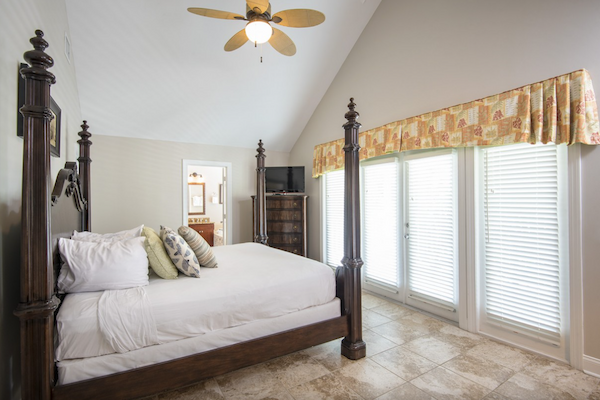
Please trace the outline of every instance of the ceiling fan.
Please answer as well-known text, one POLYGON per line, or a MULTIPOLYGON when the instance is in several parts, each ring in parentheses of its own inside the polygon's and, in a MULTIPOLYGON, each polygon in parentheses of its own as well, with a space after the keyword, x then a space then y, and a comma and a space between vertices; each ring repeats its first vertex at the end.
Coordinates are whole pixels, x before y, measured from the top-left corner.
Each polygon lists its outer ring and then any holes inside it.
POLYGON ((248 21, 246 27, 234 35, 224 46, 224 51, 232 51, 238 49, 248 41, 258 44, 269 42, 273 48, 283 55, 290 56, 296 54, 296 47, 293 41, 282 31, 271 26, 270 21, 282 26, 293 27, 311 27, 321 24, 325 19, 325 15, 319 11, 308 9, 293 9, 281 11, 271 16, 271 6, 268 0, 246 0, 246 16, 224 11, 201 8, 188 8, 189 12, 202 16, 213 18, 248 21))

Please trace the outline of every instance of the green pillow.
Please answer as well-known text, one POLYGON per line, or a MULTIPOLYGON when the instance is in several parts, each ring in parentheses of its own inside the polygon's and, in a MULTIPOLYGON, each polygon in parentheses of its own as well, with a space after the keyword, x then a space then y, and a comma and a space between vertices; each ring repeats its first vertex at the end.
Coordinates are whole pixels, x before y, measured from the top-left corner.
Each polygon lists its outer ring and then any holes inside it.
POLYGON ((145 248, 148 258, 150 266, 158 276, 164 279, 175 279, 178 275, 178 271, 168 255, 161 239, 157 233, 151 227, 144 227, 141 235, 146 237, 145 244, 145 248))
POLYGON ((197 257, 199 263, 202 267, 215 268, 218 266, 217 261, 210 246, 199 233, 187 226, 181 226, 178 230, 179 235, 187 242, 197 257))

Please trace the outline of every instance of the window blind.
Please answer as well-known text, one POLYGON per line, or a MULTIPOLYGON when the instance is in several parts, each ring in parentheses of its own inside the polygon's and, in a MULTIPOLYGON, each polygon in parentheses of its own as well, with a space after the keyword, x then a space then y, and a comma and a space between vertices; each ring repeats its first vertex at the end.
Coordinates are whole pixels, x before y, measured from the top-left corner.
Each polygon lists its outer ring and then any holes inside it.
POLYGON ((560 281, 561 239, 558 155, 558 145, 516 145, 484 149, 483 154, 484 171, 483 176, 484 194, 483 199, 484 225, 484 293, 485 315, 489 323, 495 324, 519 333, 525 334, 558 346, 561 340, 561 304, 560 281))
POLYGON ((325 204, 325 262, 329 265, 335 267, 339 266, 343 257, 344 235, 344 170, 331 172, 325 175, 325 197, 326 195, 325 204))
POLYGON ((450 153, 414 159, 405 161, 406 191, 406 240, 408 284, 409 296, 452 310, 455 310, 455 279, 457 268, 456 235, 455 154, 450 153))
POLYGON ((364 271, 364 275, 366 282, 379 284, 397 291, 399 284, 399 265, 398 261, 399 245, 398 223, 399 211, 399 193, 398 189, 399 181, 398 165, 395 161, 365 165, 362 170, 363 176, 363 226, 362 231, 364 271))

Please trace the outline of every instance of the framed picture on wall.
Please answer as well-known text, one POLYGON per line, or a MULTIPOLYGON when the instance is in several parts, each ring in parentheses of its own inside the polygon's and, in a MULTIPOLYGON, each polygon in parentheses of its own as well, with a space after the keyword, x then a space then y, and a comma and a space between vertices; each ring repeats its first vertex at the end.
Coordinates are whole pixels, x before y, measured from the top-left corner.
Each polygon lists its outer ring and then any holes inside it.
POLYGON ((24 105, 25 101, 25 81, 20 73, 20 69, 28 67, 28 64, 20 63, 18 73, 18 92, 17 115, 17 137, 23 137, 23 116, 20 112, 20 108, 24 105))
MULTIPOLYGON (((50 110, 53 116, 53 118, 50 124, 50 151, 52 156, 60 157, 61 126, 61 109, 51 96, 50 101, 50 110)), ((28 64, 22 63, 19 65, 18 82, 18 98, 17 121, 17 136, 23 137, 23 116, 20 111, 21 107, 25 104, 25 82, 20 73, 20 69, 28 67, 28 64)))
POLYGON ((61 110, 57 104, 51 96, 51 101, 50 110, 53 115, 53 119, 50 123, 50 149, 51 155, 56 157, 60 157, 61 126, 61 110))

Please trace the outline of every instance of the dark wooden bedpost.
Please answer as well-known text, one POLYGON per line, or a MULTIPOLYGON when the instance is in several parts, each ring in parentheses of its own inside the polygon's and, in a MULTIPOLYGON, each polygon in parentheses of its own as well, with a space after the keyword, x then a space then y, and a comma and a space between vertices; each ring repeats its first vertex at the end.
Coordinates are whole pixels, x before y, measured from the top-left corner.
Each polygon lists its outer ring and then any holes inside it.
POLYGON ((344 115, 348 122, 344 124, 345 134, 345 190, 344 213, 345 230, 344 239, 344 256, 342 260, 342 266, 344 270, 344 302, 345 312, 348 316, 349 324, 349 334, 342 340, 341 353, 349 359, 357 360, 366 356, 366 345, 362 338, 361 291, 361 268, 363 264, 360 254, 360 203, 359 180, 359 157, 358 132, 361 124, 356 121, 360 114, 354 110, 356 105, 351 97, 349 105, 349 111, 344 115))
POLYGON ((266 229, 266 213, 265 182, 265 174, 266 170, 265 165, 265 155, 262 140, 259 140, 256 157, 257 159, 257 185, 255 219, 255 230, 256 234, 253 241, 259 243, 266 245, 268 240, 266 229))
POLYGON ((20 280, 20 302, 15 311, 20 321, 21 336, 21 379, 23 399, 50 399, 54 378, 54 345, 53 341, 54 313, 59 301, 53 294, 54 285, 51 255, 50 194, 51 190, 50 173, 50 122, 53 118, 50 109, 50 85, 55 84, 55 76, 47 70, 55 64, 52 58, 43 51, 49 46, 43 38, 43 31, 36 30, 36 36, 29 40, 35 49, 25 52, 24 57, 30 66, 21 69, 21 74, 25 80, 25 104, 20 110, 24 118, 23 125, 24 152, 23 158, 21 259, 20 280))
POLYGON ((80 148, 78 160, 79 163, 80 177, 82 181, 82 194, 87 203, 87 206, 83 215, 83 228, 87 231, 91 231, 91 209, 90 205, 91 199, 91 179, 90 166, 91 162, 90 153, 90 147, 92 143, 89 139, 92 135, 88 130, 89 126, 87 125, 87 121, 84 120, 82 126, 81 124, 82 130, 78 134, 81 138, 77 143, 79 144, 80 148))

